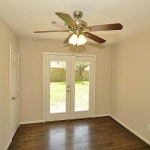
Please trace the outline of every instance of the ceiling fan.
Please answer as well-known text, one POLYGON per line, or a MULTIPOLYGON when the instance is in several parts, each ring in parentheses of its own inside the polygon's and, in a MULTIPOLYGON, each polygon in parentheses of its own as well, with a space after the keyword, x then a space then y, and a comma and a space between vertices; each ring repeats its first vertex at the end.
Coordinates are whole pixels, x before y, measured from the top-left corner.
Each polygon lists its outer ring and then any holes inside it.
POLYGON ((55 32, 71 32, 71 33, 66 39, 64 42, 65 43, 69 43, 75 45, 81 45, 86 43, 87 39, 84 37, 86 37, 100 44, 105 42, 107 41, 89 32, 98 31, 116 30, 120 30, 124 27, 119 23, 109 24, 101 25, 87 26, 87 24, 86 22, 81 20, 83 13, 80 11, 74 11, 73 15, 75 20, 72 19, 69 14, 64 13, 60 12, 56 12, 55 14, 61 18, 68 26, 68 30, 58 30, 40 31, 36 31, 33 33, 38 33, 55 32))

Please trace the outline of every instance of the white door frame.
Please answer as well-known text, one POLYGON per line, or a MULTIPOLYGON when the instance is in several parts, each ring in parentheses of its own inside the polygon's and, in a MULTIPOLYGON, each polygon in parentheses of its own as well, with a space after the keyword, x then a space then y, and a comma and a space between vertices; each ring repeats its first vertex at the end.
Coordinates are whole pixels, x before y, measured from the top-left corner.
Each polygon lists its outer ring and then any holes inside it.
POLYGON ((94 78, 93 83, 93 93, 92 98, 93 100, 92 105, 93 103, 92 109, 93 107, 92 112, 93 110, 92 115, 93 119, 95 115, 95 78, 96 62, 96 57, 95 55, 83 54, 79 54, 63 53, 55 53, 47 52, 43 52, 43 122, 46 122, 46 105, 45 107, 46 103, 46 62, 45 64, 46 60, 46 55, 59 55, 63 56, 63 55, 67 56, 65 55, 72 56, 85 56, 83 57, 89 56, 93 57, 94 62, 93 67, 94 67, 93 70, 94 70, 93 74, 94 78))
POLYGON ((18 98, 17 96, 18 100, 17 98, 18 103, 17 108, 18 106, 17 111, 18 109, 18 128, 20 124, 19 119, 20 117, 19 116, 19 51, 16 47, 11 44, 10 45, 10 138, 12 139, 13 138, 12 129, 12 118, 11 111, 12 113, 11 107, 12 109, 11 101, 12 97, 11 92, 12 88, 11 90, 11 80, 12 82, 11 77, 11 72, 12 72, 11 67, 11 63, 12 57, 11 59, 12 50, 13 48, 16 52, 17 50, 18 56, 18 98))

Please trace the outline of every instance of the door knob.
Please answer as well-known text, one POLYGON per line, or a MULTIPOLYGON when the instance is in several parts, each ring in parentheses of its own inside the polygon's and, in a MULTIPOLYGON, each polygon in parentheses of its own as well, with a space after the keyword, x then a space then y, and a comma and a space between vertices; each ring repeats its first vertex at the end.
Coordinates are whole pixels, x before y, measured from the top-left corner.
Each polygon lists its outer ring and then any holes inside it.
POLYGON ((15 100, 17 98, 13 97, 12 96, 12 100, 15 100))

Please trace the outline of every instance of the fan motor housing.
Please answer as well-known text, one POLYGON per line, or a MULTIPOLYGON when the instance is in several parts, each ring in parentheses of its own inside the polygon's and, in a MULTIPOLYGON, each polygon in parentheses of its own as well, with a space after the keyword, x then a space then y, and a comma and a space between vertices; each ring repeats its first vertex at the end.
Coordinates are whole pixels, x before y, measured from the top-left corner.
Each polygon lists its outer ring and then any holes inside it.
POLYGON ((80 27, 87 27, 87 23, 85 21, 79 20, 75 20, 76 24, 80 27))
POLYGON ((80 27, 87 27, 87 23, 85 21, 79 20, 82 18, 83 14, 83 12, 79 11, 74 11, 73 15, 75 19, 75 21, 79 28, 80 27))

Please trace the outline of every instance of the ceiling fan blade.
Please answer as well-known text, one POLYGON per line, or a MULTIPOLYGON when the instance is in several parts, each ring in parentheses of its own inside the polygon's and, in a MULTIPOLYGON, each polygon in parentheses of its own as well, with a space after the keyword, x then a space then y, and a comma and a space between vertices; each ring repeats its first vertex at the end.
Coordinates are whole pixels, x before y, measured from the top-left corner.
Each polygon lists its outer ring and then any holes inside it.
POLYGON ((73 34, 70 34, 63 43, 68 43, 70 38, 73 34))
POLYGON ((59 12, 54 13, 62 19, 62 20, 68 24, 68 26, 72 27, 77 26, 77 25, 73 19, 71 18, 69 14, 64 13, 60 12, 59 12))
POLYGON ((100 31, 113 30, 120 30, 124 27, 119 23, 114 23, 116 24, 109 24, 101 25, 89 26, 88 28, 92 29, 90 30, 93 31, 100 31))
POLYGON ((36 31, 33 33, 40 33, 53 32, 69 32, 69 30, 49 30, 47 31, 36 31))
POLYGON ((84 32, 84 35, 88 38, 92 40, 93 40, 98 43, 103 43, 107 41, 95 35, 88 32, 84 32))

